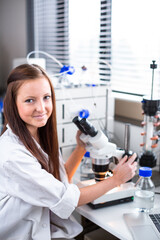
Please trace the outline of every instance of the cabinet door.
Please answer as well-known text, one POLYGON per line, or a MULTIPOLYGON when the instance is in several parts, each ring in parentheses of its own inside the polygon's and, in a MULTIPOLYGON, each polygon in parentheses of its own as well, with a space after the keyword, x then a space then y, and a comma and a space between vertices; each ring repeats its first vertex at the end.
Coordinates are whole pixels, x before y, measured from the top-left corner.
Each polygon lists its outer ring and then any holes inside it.
POLYGON ((75 145, 76 143, 76 133, 78 129, 77 128, 73 123, 69 123, 67 124, 60 124, 57 126, 58 134, 59 145, 60 147, 65 146, 75 145))
MULTIPOLYGON (((69 123, 67 124, 60 124, 57 126, 58 134, 59 145, 60 147, 67 146, 75 145, 76 143, 76 134, 78 130, 78 129, 74 123, 69 123)), ((89 120, 94 127, 98 130, 100 129, 104 129, 105 121, 105 119, 99 119, 99 121, 95 120, 89 120)))
POLYGON ((91 98, 75 99, 73 101, 69 100, 65 100, 58 101, 56 102, 57 110, 57 122, 58 124, 63 123, 71 122, 74 117, 78 114, 80 110, 84 109, 88 109, 90 114, 90 119, 105 118, 107 109, 106 108, 106 97, 98 97, 95 99, 91 98))

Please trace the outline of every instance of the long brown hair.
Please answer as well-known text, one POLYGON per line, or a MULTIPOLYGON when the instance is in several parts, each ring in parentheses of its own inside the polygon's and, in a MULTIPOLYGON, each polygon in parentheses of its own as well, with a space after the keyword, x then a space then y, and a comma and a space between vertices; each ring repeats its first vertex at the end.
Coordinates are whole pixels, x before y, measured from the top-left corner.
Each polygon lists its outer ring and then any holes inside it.
POLYGON ((30 65, 28 64, 24 64, 19 66, 12 70, 8 78, 7 85, 7 89, 6 94, 4 100, 4 110, 5 124, 2 134, 6 130, 6 126, 8 123, 12 130, 19 138, 26 148, 37 158, 41 165, 43 169, 44 169, 50 173, 55 177, 60 180, 59 167, 59 152, 57 132, 56 109, 56 105, 55 94, 53 86, 46 72, 39 66, 34 64, 30 65), (43 153, 38 148, 29 131, 26 126, 25 122, 19 116, 17 107, 16 102, 17 92, 20 87, 24 82, 25 80, 41 78, 44 77, 48 80, 51 88, 53 109, 51 116, 48 120, 46 125, 38 129, 40 138, 40 144, 43 150, 48 154, 49 158, 49 164, 43 153))

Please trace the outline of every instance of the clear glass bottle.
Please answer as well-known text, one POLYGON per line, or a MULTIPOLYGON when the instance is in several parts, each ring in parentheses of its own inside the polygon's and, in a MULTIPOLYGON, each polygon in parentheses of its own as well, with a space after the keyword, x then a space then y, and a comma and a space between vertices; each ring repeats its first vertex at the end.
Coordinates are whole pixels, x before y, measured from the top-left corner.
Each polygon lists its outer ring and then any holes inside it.
POLYGON ((81 176, 81 180, 94 178, 94 174, 92 170, 92 161, 90 157, 90 152, 86 152, 82 160, 80 167, 81 176))
POLYGON ((152 169, 148 167, 141 167, 139 170, 139 178, 137 182, 135 191, 134 200, 135 207, 136 207, 138 211, 147 212, 148 212, 153 208, 154 204, 155 187, 153 182, 151 179, 152 173, 152 169))

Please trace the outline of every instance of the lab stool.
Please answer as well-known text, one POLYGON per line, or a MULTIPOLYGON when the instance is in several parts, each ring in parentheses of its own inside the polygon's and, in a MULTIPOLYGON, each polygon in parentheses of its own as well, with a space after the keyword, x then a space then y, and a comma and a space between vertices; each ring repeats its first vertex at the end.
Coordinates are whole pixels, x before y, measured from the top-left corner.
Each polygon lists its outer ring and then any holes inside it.
POLYGON ((118 238, 112 235, 106 231, 100 228, 98 229, 85 234, 84 236, 84 240, 118 240, 118 238))

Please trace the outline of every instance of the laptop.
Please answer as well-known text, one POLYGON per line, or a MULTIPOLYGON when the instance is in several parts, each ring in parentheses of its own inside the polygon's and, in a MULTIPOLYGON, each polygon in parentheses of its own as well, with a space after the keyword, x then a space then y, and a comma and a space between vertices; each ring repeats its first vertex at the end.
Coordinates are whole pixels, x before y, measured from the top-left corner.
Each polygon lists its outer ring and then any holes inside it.
POLYGON ((143 240, 141 239, 150 240, 160 240, 160 208, 156 209, 155 209, 148 213, 142 212, 127 213, 123 214, 123 216, 127 226, 131 233, 134 240, 143 240))

